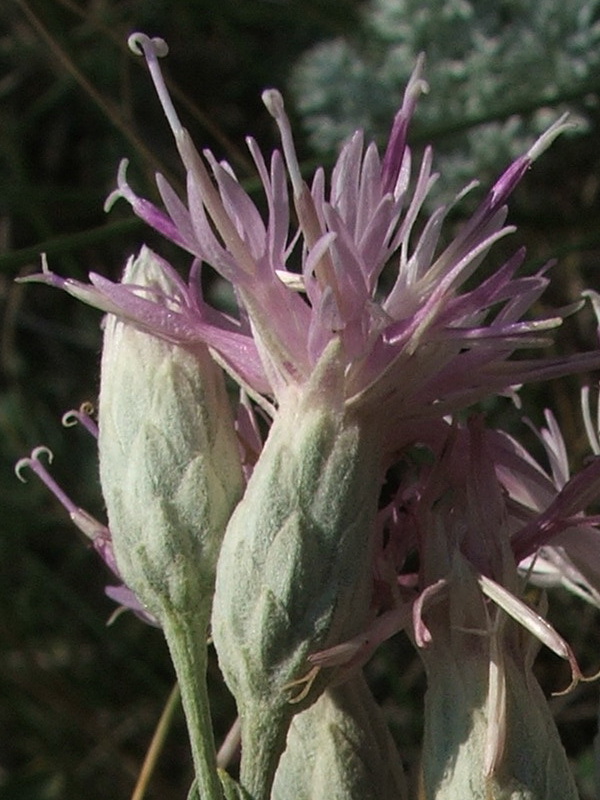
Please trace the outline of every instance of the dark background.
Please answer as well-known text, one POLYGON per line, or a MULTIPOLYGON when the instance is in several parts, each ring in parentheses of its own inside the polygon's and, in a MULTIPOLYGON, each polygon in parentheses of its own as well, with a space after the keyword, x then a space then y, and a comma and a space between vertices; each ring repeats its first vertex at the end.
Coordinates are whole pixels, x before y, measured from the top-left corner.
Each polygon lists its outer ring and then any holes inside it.
MULTIPOLYGON (((128 34, 137 29, 167 39, 171 54, 163 65, 179 89, 178 109, 199 146, 209 146, 232 162, 241 177, 253 178, 242 137, 251 132, 266 151, 277 142, 273 122, 262 106, 259 92, 270 84, 285 89, 292 64, 299 54, 321 38, 356 34, 358 0, 128 0, 3 0, 0 9, 0 299, 2 333, 0 356, 0 800, 97 800, 130 798, 151 736, 175 680, 160 633, 126 614, 107 627, 114 606, 102 593, 108 574, 56 501, 32 476, 25 487, 14 478, 13 463, 41 443, 51 448, 55 456, 52 473, 77 504, 103 519, 93 441, 81 428, 64 429, 59 422, 63 412, 96 397, 100 346, 99 313, 48 287, 15 285, 13 278, 39 270, 39 252, 47 251, 54 272, 83 279, 90 269, 116 278, 127 256, 145 240, 184 267, 187 262, 134 220, 126 203, 119 203, 107 218, 101 204, 115 185, 117 164, 124 155, 131 159, 129 178, 142 196, 155 197, 152 174, 159 168, 179 183, 183 174, 142 59, 132 56, 125 45, 128 34)), ((530 271, 551 256, 559 258, 546 306, 570 303, 586 285, 600 289, 599 167, 598 126, 595 121, 586 136, 558 141, 529 174, 516 197, 510 219, 520 226, 510 245, 528 244, 530 271)), ((384 707, 412 778, 418 771, 421 695, 425 685, 419 661, 402 637, 396 637, 368 666, 373 688, 384 707)), ((597 686, 588 684, 551 701, 585 799, 594 798, 592 741, 596 731, 597 686)), ((551 595, 551 618, 574 648, 587 672, 600 666, 598 613, 560 591, 551 595)), ((587 454, 578 409, 578 381, 573 378, 527 392, 524 411, 540 424, 545 405, 554 408, 570 442, 575 465, 587 454)), ((186 797, 191 773, 182 714, 177 710, 147 796, 165 800, 186 797)), ((559 347, 563 353, 595 347, 595 323, 589 313, 563 327, 559 347)), ((210 677, 217 737, 224 736, 235 711, 213 662, 210 677)), ((542 653, 537 672, 547 693, 567 685, 568 669, 552 655, 542 653)), ((487 409, 496 421, 526 435, 512 409, 500 401, 487 409)), ((298 130, 300 157, 312 158, 298 130)), ((427 131, 415 131, 415 144, 427 139, 427 131)))

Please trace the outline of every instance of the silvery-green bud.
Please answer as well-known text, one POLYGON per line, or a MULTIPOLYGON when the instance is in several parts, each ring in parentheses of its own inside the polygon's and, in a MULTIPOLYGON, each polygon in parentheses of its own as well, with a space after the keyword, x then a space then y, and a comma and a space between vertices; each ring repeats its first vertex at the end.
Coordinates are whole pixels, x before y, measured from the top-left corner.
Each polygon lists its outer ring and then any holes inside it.
MULTIPOLYGON (((105 327, 99 407, 99 446, 100 474, 117 565, 123 578, 145 606, 161 623, 177 674, 189 731, 199 795, 206 800, 221 800, 223 792, 218 776, 206 684, 206 640, 218 555, 227 521, 242 492, 243 479, 237 440, 223 376, 204 345, 190 349, 163 341, 109 314, 105 327)), ((168 304, 173 292, 170 276, 154 253, 145 248, 126 267, 123 281, 155 292, 168 304)))
POLYGON ((242 784, 256 800, 267 798, 292 715, 313 702, 331 679, 330 669, 317 676, 303 704, 290 703, 302 688, 289 686, 310 671, 309 654, 350 639, 365 627, 371 599, 373 531, 381 479, 380 450, 369 426, 346 411, 336 392, 336 353, 328 353, 310 383, 282 401, 245 493, 229 523, 219 559, 213 616, 213 637, 224 676, 237 701, 242 727, 242 784))
POLYGON ((513 621, 485 606, 474 577, 458 557, 453 568, 448 598, 428 609, 427 623, 432 635, 431 643, 420 651, 426 668, 428 686, 425 701, 423 752, 423 797, 428 800, 577 800, 578 794, 550 710, 531 668, 539 643, 513 621))
POLYGON ((280 761, 274 783, 271 800, 314 800, 321 797, 330 800, 401 800, 407 796, 405 783, 399 756, 380 709, 371 694, 362 674, 358 674, 340 685, 327 689, 312 706, 294 717, 288 733, 286 749, 280 761))
MULTIPOLYGON (((221 371, 203 344, 192 350, 164 341, 140 330, 110 314, 105 325, 99 405, 99 446, 100 474, 117 564, 124 580, 159 621, 166 610, 189 612, 211 601, 218 554, 225 526, 242 490, 242 475, 232 415, 221 371)), ((157 289, 167 296, 170 292, 169 279, 158 258, 145 247, 137 258, 129 260, 122 282, 157 289)))

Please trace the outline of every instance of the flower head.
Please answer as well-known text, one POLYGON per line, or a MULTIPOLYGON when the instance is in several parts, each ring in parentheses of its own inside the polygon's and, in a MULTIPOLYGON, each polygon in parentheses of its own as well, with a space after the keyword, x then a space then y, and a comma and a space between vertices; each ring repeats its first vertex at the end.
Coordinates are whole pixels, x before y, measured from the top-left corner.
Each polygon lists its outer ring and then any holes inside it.
POLYGON ((506 225, 506 201, 531 164, 566 126, 563 117, 501 175, 470 219, 448 245, 439 244, 447 207, 438 209, 417 234, 415 223, 433 180, 431 148, 426 149, 415 180, 406 132, 418 98, 425 88, 420 60, 409 82, 383 157, 358 131, 344 146, 328 181, 320 168, 309 187, 302 176, 281 95, 271 88, 262 96, 280 131, 283 151, 274 151, 268 165, 253 138, 246 140, 265 194, 267 211, 265 220, 229 166, 205 149, 201 157, 179 120, 164 83, 157 60, 168 51, 163 41, 134 33, 129 45, 145 57, 187 173, 187 197, 184 203, 161 175, 156 175, 163 209, 137 196, 126 180, 126 161, 119 171, 118 188, 106 203, 125 197, 137 215, 195 258, 187 285, 164 263, 174 288, 168 293, 115 285, 95 274, 88 285, 46 273, 39 279, 59 286, 163 338, 181 343, 204 341, 227 370, 271 413, 287 391, 304 387, 332 340, 338 341, 338 370, 343 379, 344 407, 380 414, 391 449, 403 442, 416 421, 440 417, 495 392, 504 392, 523 382, 575 370, 598 361, 597 353, 565 359, 510 360, 515 351, 547 344, 547 332, 559 325, 563 314, 525 322, 524 315, 548 284, 543 270, 531 277, 515 277, 525 255, 520 250, 494 273, 465 290, 465 283, 476 273, 493 244, 515 229, 506 225), (237 319, 212 308, 203 300, 199 286, 200 263, 208 263, 233 285, 240 306, 237 319))

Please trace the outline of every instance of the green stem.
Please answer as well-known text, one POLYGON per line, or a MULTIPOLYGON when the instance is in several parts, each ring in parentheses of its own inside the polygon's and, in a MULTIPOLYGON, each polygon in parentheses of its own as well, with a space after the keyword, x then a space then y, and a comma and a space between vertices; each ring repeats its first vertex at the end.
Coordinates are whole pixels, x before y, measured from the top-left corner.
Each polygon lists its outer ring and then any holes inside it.
POLYGON ((222 791, 218 776, 215 750, 206 681, 207 647, 206 642, 208 614, 198 610, 193 617, 184 618, 175 614, 164 614, 161 621, 177 676, 187 723, 199 797, 203 800, 222 800, 222 791))
POLYGON ((242 734, 242 752, 240 774, 240 783, 254 800, 269 800, 272 787, 279 760, 285 748, 287 731, 292 714, 291 709, 284 713, 274 707, 262 707, 254 706, 241 714, 242 734))

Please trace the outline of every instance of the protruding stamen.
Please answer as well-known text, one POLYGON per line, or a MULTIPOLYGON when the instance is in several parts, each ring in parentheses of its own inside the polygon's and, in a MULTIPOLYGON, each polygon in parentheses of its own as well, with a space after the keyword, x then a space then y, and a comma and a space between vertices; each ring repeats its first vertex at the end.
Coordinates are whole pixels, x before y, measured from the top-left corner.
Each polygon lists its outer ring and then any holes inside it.
POLYGON ((442 578, 434 583, 426 587, 414 601, 412 611, 412 618, 415 641, 418 648, 427 648, 432 643, 432 634, 423 619, 423 613, 425 609, 445 598, 448 593, 448 579, 442 578))
POLYGON ((94 409, 90 402, 84 402, 78 410, 72 409, 66 412, 63 416, 61 421, 64 427, 72 427, 79 423, 84 426, 89 433, 97 439, 98 437, 98 426, 91 417, 94 409))
MULTIPOLYGON (((482 592, 507 614, 559 657, 567 661, 571 669, 571 681, 566 690, 553 694, 562 695, 571 691, 583 677, 571 647, 544 618, 501 585, 483 575, 479 575, 477 579, 482 592)), ((594 680, 599 676, 595 675, 584 680, 594 680)))
POLYGON ((146 34, 139 32, 135 32, 128 37, 128 45, 132 52, 137 55, 144 55, 149 61, 152 56, 155 58, 161 58, 168 55, 169 49, 166 41, 159 37, 150 38, 146 34))
POLYGON ((295 195, 299 196, 302 192, 304 185, 297 157, 290 123, 286 113, 282 96, 278 90, 274 89, 268 89, 262 92, 262 99, 265 106, 271 115, 275 120, 280 132, 281 141, 286 162, 295 195))
POLYGON ((206 168, 188 133, 184 128, 176 135, 176 143, 186 169, 191 175, 199 189, 202 201, 209 215, 224 243, 236 260, 239 267, 248 275, 256 274, 256 265, 249 250, 224 206, 221 196, 213 184, 206 168))
POLYGON ((108 528, 83 509, 77 507, 70 515, 72 521, 81 532, 89 539, 93 542, 96 548, 103 558, 113 570, 118 573, 114 564, 114 556, 112 550, 112 541, 110 532, 108 528))
POLYGON ((167 55, 168 47, 165 41, 159 38, 151 38, 144 34, 139 32, 131 35, 128 40, 129 48, 137 55, 144 55, 160 101, 170 126, 174 134, 181 130, 182 126, 167 89, 162 72, 158 63, 158 59, 167 55))
POLYGON ((576 127, 575 123, 567 121, 569 114, 565 113, 542 134, 532 146, 526 154, 528 159, 532 162, 538 158, 552 143, 557 137, 567 130, 570 130, 576 127))
POLYGON ((401 107, 395 116, 385 153, 383 158, 381 175, 382 179, 382 187, 385 192, 393 192, 397 182, 405 154, 408 126, 414 113, 419 94, 428 92, 428 86, 422 76, 424 61, 424 54, 420 53, 418 59, 405 91, 401 107))
POLYGON ((588 298, 590 300, 594 314, 596 319, 597 327, 597 336, 600 341, 600 294, 593 290, 586 290, 581 293, 582 297, 588 298))
POLYGON ((415 66, 405 90, 405 95, 414 99, 417 100, 421 94, 427 94, 429 91, 429 85, 423 76, 426 57, 424 52, 420 52, 417 58, 415 66))
MULTIPOLYGON (((297 157, 290 123, 285 110, 283 98, 277 89, 267 89, 262 94, 263 102, 269 112, 275 120, 279 130, 287 168, 293 187, 295 207, 305 240, 310 249, 321 238, 323 234, 312 196, 308 187, 302 177, 297 157)), ((323 288, 327 287, 331 288, 338 309, 342 316, 344 305, 329 252, 325 252, 315 265, 315 275, 323 288)))

